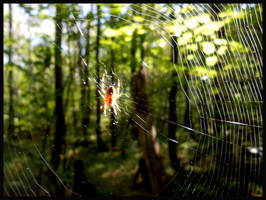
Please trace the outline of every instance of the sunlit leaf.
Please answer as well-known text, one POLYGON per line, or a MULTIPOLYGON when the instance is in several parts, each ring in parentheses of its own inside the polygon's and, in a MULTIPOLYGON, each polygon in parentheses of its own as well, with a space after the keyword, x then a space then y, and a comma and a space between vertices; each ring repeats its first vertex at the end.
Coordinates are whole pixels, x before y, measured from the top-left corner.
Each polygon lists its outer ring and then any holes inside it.
POLYGON ((138 28, 138 34, 141 35, 145 34, 147 32, 144 28, 140 28, 139 30, 138 28))
POLYGON ((211 42, 202 42, 201 44, 203 48, 203 52, 208 55, 212 54, 213 52, 214 54, 215 48, 215 47, 213 43, 211 42))
POLYGON ((191 50, 192 51, 197 51, 197 45, 195 44, 190 44, 192 45, 187 45, 187 49, 191 50))
POLYGON ((192 54, 190 54, 187 56, 187 60, 193 60, 195 56, 192 54))
POLYGON ((244 53, 249 51, 250 50, 246 47, 245 47, 240 43, 236 41, 230 41, 229 44, 230 42, 230 47, 231 51, 236 52, 244 53))
POLYGON ((194 33, 197 34, 211 35, 217 31, 223 26, 224 26, 224 22, 218 21, 214 22, 210 22, 202 26, 195 29, 194 28, 194 33))
POLYGON ((176 37, 180 37, 182 32, 180 28, 175 25, 171 25, 167 26, 168 31, 173 35, 178 36, 176 37))
POLYGON ((214 66, 218 61, 217 55, 216 57, 215 55, 213 56, 207 57, 206 60, 206 65, 210 66, 214 66))
POLYGON ((117 4, 113 4, 111 5, 111 9, 110 13, 113 15, 119 15, 121 12, 121 5, 117 4))
POLYGON ((191 29, 193 29, 198 25, 197 18, 193 17, 189 19, 190 20, 185 21, 185 26, 186 26, 191 29))
POLYGON ((184 39, 189 40, 191 37, 192 39, 192 34, 193 33, 189 32, 187 33, 186 33, 183 35, 184 39))
POLYGON ((216 38, 218 39, 214 39, 214 43, 217 45, 227 45, 227 40, 226 39, 222 39, 216 38))
POLYGON ((198 35, 196 38, 196 42, 201 42, 203 38, 201 37, 203 36, 198 35))
POLYGON ((211 69, 201 66, 196 66, 196 68, 195 66, 191 72, 191 74, 193 74, 199 77, 202 77, 200 78, 205 80, 207 79, 211 79, 215 77, 217 73, 215 70, 211 69))
POLYGON ((210 15, 208 14, 204 14, 202 15, 197 17, 198 22, 200 23, 204 23, 205 24, 210 22, 211 20, 210 15))
POLYGON ((239 66, 238 65, 234 65, 234 66, 231 64, 227 64, 229 65, 224 66, 224 70, 228 71, 231 70, 235 69, 239 69, 239 66))
POLYGON ((133 32, 136 28, 138 28, 140 27, 135 24, 134 24, 130 26, 124 26, 120 28, 117 32, 119 33, 116 33, 121 35, 124 34, 130 36, 132 36, 133 32))
POLYGON ((179 37, 181 38, 178 38, 178 45, 183 45, 187 44, 188 41, 183 37, 179 37))
POLYGON ((217 50, 217 54, 220 55, 224 55, 225 54, 227 50, 227 46, 222 46, 217 50))
POLYGON ((160 38, 157 42, 157 43, 160 47, 164 47, 168 44, 167 43, 163 38, 160 38))
POLYGON ((112 41, 110 40, 101 40, 101 44, 104 45, 108 45, 106 46, 111 45, 112 45, 112 41))
POLYGON ((143 22, 144 20, 144 18, 140 16, 134 16, 133 19, 134 21, 139 22, 143 22))
POLYGON ((104 30, 104 35, 107 37, 114 37, 118 35, 118 31, 114 29, 108 28, 104 30))
POLYGON ((236 18, 234 19, 239 18, 243 18, 245 14, 243 10, 238 11, 234 10, 236 11, 230 10, 228 10, 224 12, 221 12, 217 15, 221 18, 228 17, 236 18))
POLYGON ((125 42, 129 42, 133 39, 131 37, 126 35, 124 38, 124 39, 125 42))

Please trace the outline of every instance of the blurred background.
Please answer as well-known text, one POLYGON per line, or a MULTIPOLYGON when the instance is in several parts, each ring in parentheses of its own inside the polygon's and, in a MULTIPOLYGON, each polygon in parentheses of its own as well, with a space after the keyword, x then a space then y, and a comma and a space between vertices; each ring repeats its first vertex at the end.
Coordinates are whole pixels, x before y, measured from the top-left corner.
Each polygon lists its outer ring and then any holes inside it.
POLYGON ((250 196, 262 197, 262 138, 263 128, 262 121, 263 91, 262 56, 262 22, 263 8, 262 4, 4 4, 4 131, 4 173, 3 186, 4 196, 71 196, 75 197, 90 196, 137 196, 152 197, 156 196, 206 198, 250 196), (111 85, 120 96, 106 92, 111 85), (107 98, 113 103, 104 110, 107 98))

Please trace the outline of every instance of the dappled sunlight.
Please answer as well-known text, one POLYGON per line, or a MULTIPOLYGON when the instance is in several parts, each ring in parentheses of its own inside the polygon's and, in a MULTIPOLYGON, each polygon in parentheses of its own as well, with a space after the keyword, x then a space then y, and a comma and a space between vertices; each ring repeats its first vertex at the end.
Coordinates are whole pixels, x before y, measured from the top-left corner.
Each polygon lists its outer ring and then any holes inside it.
POLYGON ((88 197, 92 196, 117 197, 165 197, 202 199, 262 197, 263 151, 263 71, 263 4, 209 4, 205 3, 185 4, 155 4, 151 3, 131 4, 65 4, 4 4, 4 75, 3 150, 4 168, 3 187, 4 197, 88 197))

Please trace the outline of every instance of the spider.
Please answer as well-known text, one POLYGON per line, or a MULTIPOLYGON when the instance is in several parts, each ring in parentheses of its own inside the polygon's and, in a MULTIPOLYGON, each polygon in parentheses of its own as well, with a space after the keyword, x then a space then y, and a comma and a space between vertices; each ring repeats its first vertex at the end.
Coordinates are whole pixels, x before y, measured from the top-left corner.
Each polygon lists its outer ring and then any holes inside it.
POLYGON ((117 110, 121 111, 117 102, 117 101, 121 95, 120 92, 120 81, 118 78, 117 89, 112 85, 109 85, 105 91, 104 86, 104 80, 105 74, 103 74, 101 81, 101 88, 102 89, 98 90, 100 95, 101 95, 104 100, 104 115, 106 115, 106 111, 107 105, 113 108, 115 115, 117 115, 117 110))

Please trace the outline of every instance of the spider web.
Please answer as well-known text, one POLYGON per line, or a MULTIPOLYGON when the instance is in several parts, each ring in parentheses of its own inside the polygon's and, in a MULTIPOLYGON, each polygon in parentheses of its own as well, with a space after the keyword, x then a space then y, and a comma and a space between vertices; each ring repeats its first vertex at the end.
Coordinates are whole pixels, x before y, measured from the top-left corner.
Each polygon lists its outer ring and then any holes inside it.
MULTIPOLYGON (((170 189, 174 195, 186 197, 192 195, 202 199, 207 196, 218 197, 229 197, 242 194, 244 189, 247 196, 251 193, 262 195, 262 138, 263 128, 262 111, 263 101, 262 92, 263 88, 262 81, 262 34, 262 4, 176 4, 172 5, 158 4, 155 8, 148 4, 132 4, 126 6, 126 15, 113 15, 104 11, 105 20, 112 16, 116 19, 122 20, 129 25, 148 28, 161 37, 161 44, 154 43, 154 47, 162 45, 169 48, 174 55, 172 39, 177 45, 178 51, 178 64, 172 63, 168 71, 162 72, 161 76, 156 75, 154 63, 145 57, 142 62, 153 79, 171 76, 170 71, 175 70, 178 80, 178 88, 182 91, 183 97, 177 97, 177 104, 187 98, 189 105, 189 126, 179 119, 175 122, 169 120, 168 116, 162 115, 168 107, 152 98, 151 105, 157 109, 147 114, 153 117, 161 146, 169 141, 177 144, 178 152, 185 152, 192 157, 185 161, 180 160, 186 168, 186 177, 180 181, 182 171, 172 172, 172 178, 162 191, 170 189), (167 129, 168 123, 176 124, 178 128, 175 141, 168 137, 167 129), (219 27, 211 33, 212 27, 207 27, 208 23, 219 27), (201 21, 195 20, 196 16, 201 16, 201 21), (142 16, 141 20, 135 16, 142 16), (139 11, 140 6, 144 12, 139 11), (182 8, 187 10, 182 13, 182 8), (215 64, 209 64, 214 60, 215 64)), ((36 138, 33 129, 32 131, 14 135, 5 142, 8 133, 4 134, 4 195, 9 196, 50 196, 49 186, 40 184, 35 174, 40 174, 39 168, 46 170, 59 182, 68 194, 80 195, 71 190, 71 184, 66 183, 63 173, 54 172, 46 156, 51 154, 52 145, 45 148, 44 153, 39 149, 43 138, 36 138), (27 138, 32 143, 31 148, 25 149, 22 138, 27 138), (32 168, 30 164, 33 160, 36 167, 32 168)), ((134 114, 134 101, 130 95, 129 87, 130 83, 130 76, 125 75, 130 72, 124 69, 114 70, 115 84, 120 78, 122 95, 117 102, 121 110, 116 119, 116 128, 123 128, 122 117, 126 115, 128 121, 134 114)), ((79 19, 73 16, 75 33, 80 33, 81 39, 86 41, 86 17, 81 15, 79 19)), ((81 57, 83 65, 89 69, 89 77, 83 81, 85 86, 88 82, 100 88, 101 82, 98 83, 94 69, 81 57)), ((168 98, 170 86, 156 91, 154 86, 149 93, 168 98)), ((111 77, 106 62, 101 60, 101 72, 107 75, 105 86, 109 86, 111 77)), ((124 134, 119 138, 120 142, 131 140, 130 136, 124 134)), ((144 129, 140 124, 133 120, 134 124, 144 129)), ((101 49, 101 55, 107 52, 101 49)), ((103 122, 109 117, 102 117, 103 122)), ((176 114, 183 117, 178 110, 176 114)), ((8 74, 5 69, 4 78, 8 74)), ((28 111, 34 110, 33 105, 28 111)), ((146 134, 152 133, 145 129, 146 134)), ((167 151, 163 153, 168 157, 167 151)), ((8 90, 6 84, 4 90, 8 90)), ((153 48, 148 46, 149 51, 153 48)), ((21 114, 17 113, 18 119, 21 114)), ((9 104, 5 101, 5 105, 9 104)))

